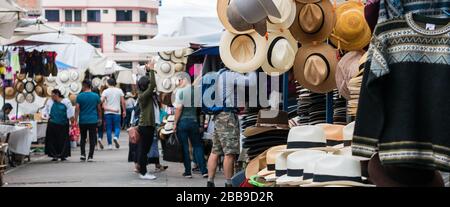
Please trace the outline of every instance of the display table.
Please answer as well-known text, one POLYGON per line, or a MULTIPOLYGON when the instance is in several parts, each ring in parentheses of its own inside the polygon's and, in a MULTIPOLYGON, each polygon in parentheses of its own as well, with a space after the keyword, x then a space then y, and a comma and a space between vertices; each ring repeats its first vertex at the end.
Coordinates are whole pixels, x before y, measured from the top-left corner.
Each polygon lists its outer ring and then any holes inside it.
POLYGON ((7 142, 9 146, 8 145, 9 151, 10 151, 16 154, 28 156, 30 154, 30 150, 31 144, 33 140, 33 128, 30 128, 18 126, 4 125, 0 125, 0 141, 3 142, 7 142), (9 133, 9 138, 7 141, 8 135, 9 133))

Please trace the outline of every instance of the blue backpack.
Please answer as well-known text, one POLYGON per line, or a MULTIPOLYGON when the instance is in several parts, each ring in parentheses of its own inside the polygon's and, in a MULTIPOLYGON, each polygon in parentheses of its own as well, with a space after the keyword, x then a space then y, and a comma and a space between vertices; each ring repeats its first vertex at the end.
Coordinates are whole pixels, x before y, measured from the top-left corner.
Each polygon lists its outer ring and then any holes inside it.
MULTIPOLYGON (((204 97, 206 92, 210 93, 209 95, 211 96, 211 100, 213 101, 215 100, 215 96, 216 82, 218 78, 223 72, 228 71, 225 69, 223 69, 217 72, 211 72, 207 74, 202 77, 202 97, 204 97), (213 91, 211 94, 210 91, 212 90, 213 91)), ((211 106, 211 104, 206 105, 204 100, 202 103, 202 111, 203 113, 212 115, 217 114, 225 110, 225 107, 221 106, 214 106, 216 105, 211 106)))

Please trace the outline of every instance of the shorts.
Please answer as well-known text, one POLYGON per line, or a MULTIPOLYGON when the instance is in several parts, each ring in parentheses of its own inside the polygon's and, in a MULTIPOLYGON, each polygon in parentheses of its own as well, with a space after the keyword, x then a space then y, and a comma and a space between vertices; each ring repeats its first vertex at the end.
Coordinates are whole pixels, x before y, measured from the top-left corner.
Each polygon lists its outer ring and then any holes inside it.
POLYGON ((221 155, 240 154, 240 132, 239 121, 237 115, 233 113, 222 112, 214 117, 215 129, 213 135, 213 144, 212 151, 214 154, 221 155))

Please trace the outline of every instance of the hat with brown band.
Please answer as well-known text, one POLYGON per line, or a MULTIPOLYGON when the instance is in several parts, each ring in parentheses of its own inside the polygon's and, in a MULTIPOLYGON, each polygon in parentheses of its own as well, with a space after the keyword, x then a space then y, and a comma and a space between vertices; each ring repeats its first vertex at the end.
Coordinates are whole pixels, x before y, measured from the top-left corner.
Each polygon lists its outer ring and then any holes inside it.
POLYGON ((297 9, 296 18, 290 29, 292 33, 297 40, 303 44, 307 43, 316 42, 322 42, 328 38, 332 32, 334 27, 336 23, 336 14, 332 4, 329 0, 295 0, 297 1, 296 5, 297 9))
POLYGON ((298 50, 297 42, 292 36, 289 30, 281 29, 282 31, 277 30, 273 31, 269 31, 268 36, 269 37, 268 42, 268 46, 267 57, 264 63, 261 67, 268 75, 273 76, 278 76, 290 70, 295 62, 295 57, 298 50))
POLYGON ((35 88, 35 92, 37 96, 42 97, 46 97, 47 95, 47 90, 46 86, 41 85, 37 85, 35 88))
POLYGON ((283 111, 273 110, 260 110, 258 116, 257 122, 255 126, 250 127, 246 128, 246 129, 243 134, 245 137, 249 137, 253 136, 267 132, 277 130, 286 130, 288 131, 290 129, 289 124, 289 120, 288 113, 283 111))
POLYGON ((14 87, 16 90, 17 91, 20 93, 24 91, 25 85, 23 82, 24 81, 21 81, 17 80, 14 86, 14 87))

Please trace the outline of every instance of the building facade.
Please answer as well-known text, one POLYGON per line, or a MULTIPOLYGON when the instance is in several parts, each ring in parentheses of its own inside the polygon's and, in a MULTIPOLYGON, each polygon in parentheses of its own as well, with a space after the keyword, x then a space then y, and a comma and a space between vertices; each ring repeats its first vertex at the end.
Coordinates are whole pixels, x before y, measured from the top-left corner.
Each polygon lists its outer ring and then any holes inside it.
POLYGON ((16 0, 17 3, 23 8, 27 10, 26 16, 32 18, 41 16, 42 13, 41 0, 16 0))
POLYGON ((61 0, 40 0, 42 7, 42 15, 49 21, 48 24, 53 26, 62 27, 69 33, 80 37, 85 40, 111 59, 116 61, 120 65, 129 68, 135 67, 139 64, 143 64, 148 61, 150 57, 140 54, 126 53, 115 48, 115 45, 120 41, 140 40, 153 38, 158 32, 157 18, 160 0, 61 0))

